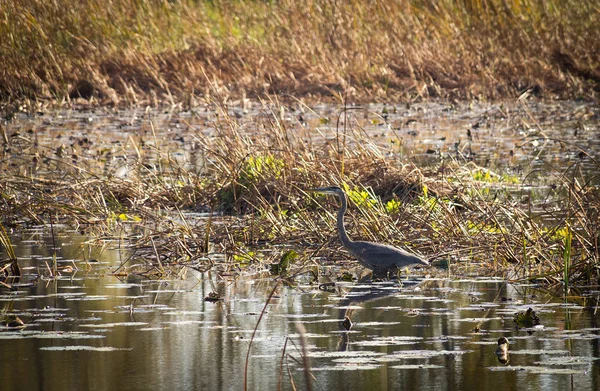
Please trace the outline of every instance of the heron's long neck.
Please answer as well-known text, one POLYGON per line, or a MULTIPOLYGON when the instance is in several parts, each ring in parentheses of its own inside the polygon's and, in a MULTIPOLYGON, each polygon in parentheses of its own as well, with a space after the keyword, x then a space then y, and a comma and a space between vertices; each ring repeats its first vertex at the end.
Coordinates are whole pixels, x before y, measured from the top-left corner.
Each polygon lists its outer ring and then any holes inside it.
POLYGON ((337 222, 338 230, 341 242, 346 246, 353 241, 348 237, 344 225, 344 215, 347 209, 347 197, 343 194, 339 196, 341 202, 341 206, 337 218, 337 222))

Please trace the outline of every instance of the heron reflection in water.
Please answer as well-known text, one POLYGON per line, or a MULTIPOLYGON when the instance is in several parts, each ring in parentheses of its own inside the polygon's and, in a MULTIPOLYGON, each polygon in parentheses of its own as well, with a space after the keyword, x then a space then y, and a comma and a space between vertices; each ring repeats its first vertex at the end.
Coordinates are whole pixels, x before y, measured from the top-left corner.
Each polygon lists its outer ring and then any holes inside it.
POLYGON ((332 186, 314 189, 309 190, 316 193, 336 195, 341 200, 341 205, 337 217, 337 226, 340 239, 344 247, 355 257, 361 265, 373 271, 373 276, 380 277, 386 276, 389 272, 394 272, 402 268, 415 265, 429 266, 429 262, 416 255, 399 248, 384 244, 364 241, 354 241, 349 238, 346 232, 343 220, 347 209, 347 197, 344 191, 338 186, 332 186))

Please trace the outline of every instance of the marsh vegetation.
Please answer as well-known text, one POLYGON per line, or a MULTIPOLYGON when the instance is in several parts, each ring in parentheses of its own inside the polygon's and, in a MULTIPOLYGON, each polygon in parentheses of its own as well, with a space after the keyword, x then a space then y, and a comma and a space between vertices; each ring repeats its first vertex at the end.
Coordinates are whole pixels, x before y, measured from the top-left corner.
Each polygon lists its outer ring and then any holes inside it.
POLYGON ((450 1, 342 2, 323 0, 305 2, 285 1, 146 1, 132 0, 64 2, 18 1, 4 2, 0 14, 0 30, 5 38, 0 43, 4 70, 0 75, 0 101, 31 99, 41 101, 74 99, 81 96, 106 103, 151 104, 158 102, 174 103, 193 100, 196 95, 213 96, 216 89, 221 97, 261 97, 267 94, 305 96, 338 101, 340 96, 368 102, 407 99, 495 99, 513 97, 523 93, 546 97, 597 99, 600 69, 599 9, 593 1, 450 1))
POLYGON ((2 367, 3 388, 32 388, 43 380, 60 389, 122 386, 152 388, 235 388, 296 389, 296 384, 326 388, 330 383, 377 389, 398 384, 467 389, 502 383, 517 388, 524 373, 530 385, 598 389, 598 286, 600 282, 600 212, 599 9, 593 2, 529 1, 306 1, 110 1, 14 1, 0 1, 0 54, 0 140, 0 338, 10 359, 2 367), (310 193, 307 189, 339 185, 350 197, 346 223, 350 238, 396 245, 430 260, 432 268, 400 272, 384 282, 370 277, 338 243, 335 221, 336 200, 310 193), (111 355, 115 360, 96 360, 97 355, 111 355))
POLYGON ((101 112, 61 112, 6 128, 2 167, 2 225, 13 231, 32 225, 67 224, 98 240, 114 238, 135 249, 131 257, 148 265, 158 276, 168 273, 168 265, 186 265, 205 271, 215 266, 210 252, 228 255, 218 266, 228 270, 242 268, 265 269, 289 249, 301 254, 287 272, 301 273, 318 268, 319 260, 336 260, 346 257, 338 249, 333 214, 336 205, 304 191, 325 184, 341 184, 349 194, 350 210, 347 219, 352 238, 397 244, 454 270, 482 266, 489 273, 511 272, 511 276, 554 284, 597 282, 599 219, 597 109, 592 106, 530 105, 524 103, 463 108, 442 105, 339 107, 320 114, 303 105, 286 106, 271 102, 229 107, 212 102, 187 111, 127 111, 104 126, 101 112), (434 134, 441 120, 454 128, 447 136, 434 134), (259 245, 284 246, 266 255, 255 250, 259 245), (566 118, 558 127, 554 124, 555 118, 566 118))

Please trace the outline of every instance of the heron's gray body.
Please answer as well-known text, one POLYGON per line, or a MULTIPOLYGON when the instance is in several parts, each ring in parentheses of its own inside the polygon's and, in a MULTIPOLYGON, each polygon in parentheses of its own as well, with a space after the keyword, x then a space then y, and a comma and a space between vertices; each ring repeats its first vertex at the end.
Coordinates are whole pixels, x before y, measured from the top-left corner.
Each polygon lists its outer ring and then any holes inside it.
POLYGON ((427 261, 405 250, 389 245, 371 242, 361 241, 352 241, 346 233, 343 221, 344 215, 347 209, 347 200, 345 192, 340 188, 336 186, 321 188, 312 190, 312 191, 327 194, 333 194, 338 196, 341 202, 341 206, 337 218, 337 225, 340 239, 345 248, 358 260, 360 264, 369 269, 373 270, 374 274, 379 275, 394 271, 401 268, 416 265, 430 265, 427 261))

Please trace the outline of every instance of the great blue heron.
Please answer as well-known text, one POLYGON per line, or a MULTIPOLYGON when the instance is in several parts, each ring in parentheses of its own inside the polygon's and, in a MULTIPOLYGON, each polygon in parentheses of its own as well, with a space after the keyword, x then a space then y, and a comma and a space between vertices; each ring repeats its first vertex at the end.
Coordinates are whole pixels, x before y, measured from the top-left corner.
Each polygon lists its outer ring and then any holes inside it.
POLYGON ((352 255, 356 257, 360 264, 367 268, 372 270, 374 275, 379 276, 386 274, 411 265, 429 265, 429 262, 411 253, 393 246, 378 243, 363 241, 352 241, 348 236, 345 229, 343 219, 347 209, 347 198, 345 193, 340 187, 334 186, 321 188, 311 189, 310 191, 319 193, 337 195, 341 202, 341 205, 337 217, 337 225, 340 239, 343 245, 352 255))

